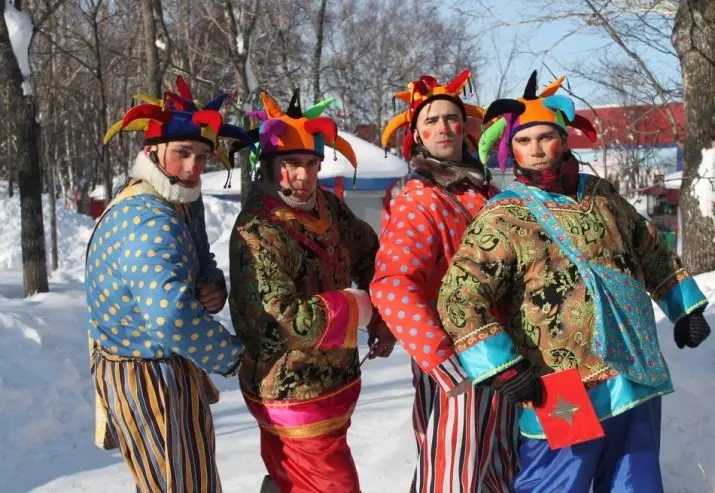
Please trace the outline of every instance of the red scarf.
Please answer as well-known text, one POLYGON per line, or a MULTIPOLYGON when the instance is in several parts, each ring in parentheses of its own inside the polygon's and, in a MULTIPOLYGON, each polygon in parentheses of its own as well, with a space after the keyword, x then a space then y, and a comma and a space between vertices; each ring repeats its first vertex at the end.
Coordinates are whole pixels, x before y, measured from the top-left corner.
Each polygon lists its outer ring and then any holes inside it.
POLYGON ((571 154, 562 165, 554 169, 543 171, 526 170, 520 167, 514 162, 514 170, 516 177, 516 181, 529 186, 534 186, 547 192, 572 196, 576 196, 578 187, 579 173, 579 163, 571 154))

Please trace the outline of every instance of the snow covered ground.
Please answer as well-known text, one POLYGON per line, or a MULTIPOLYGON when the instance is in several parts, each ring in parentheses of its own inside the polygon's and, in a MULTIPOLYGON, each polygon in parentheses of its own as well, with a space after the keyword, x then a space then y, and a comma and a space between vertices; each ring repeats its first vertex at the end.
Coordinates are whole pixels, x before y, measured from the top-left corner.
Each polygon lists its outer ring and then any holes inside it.
MULTIPOLYGON (((82 262, 92 220, 65 210, 59 211, 61 269, 52 276, 51 292, 22 300, 19 241, 19 202, 2 197, 0 189, 0 393, 0 492, 129 492, 134 486, 119 454, 101 451, 93 446, 93 392, 89 374, 84 319, 85 309, 82 283, 82 262)), ((399 347, 391 358, 365 363, 363 389, 349 436, 365 493, 399 492, 408 490, 413 470, 415 448, 411 431, 412 386, 408 358, 399 347)), ((670 324, 657 309, 662 344, 676 383, 677 394, 665 398, 662 460, 667 492, 708 492, 708 488, 698 465, 702 466, 715 486, 715 419, 711 411, 715 386, 715 360, 713 339, 697 350, 678 350, 673 343, 670 324)), ((235 380, 215 379, 222 392, 222 401, 213 408, 216 423, 218 458, 225 492, 257 492, 265 471, 259 455, 257 428, 246 409, 235 380)), ((228 270, 228 235, 238 210, 237 204, 207 197, 206 202, 208 230, 220 266, 228 270)), ((715 299, 715 272, 697 278, 710 299, 715 299)), ((706 313, 711 324, 715 326, 715 306, 706 313)), ((227 309, 218 316, 229 324, 227 309)))

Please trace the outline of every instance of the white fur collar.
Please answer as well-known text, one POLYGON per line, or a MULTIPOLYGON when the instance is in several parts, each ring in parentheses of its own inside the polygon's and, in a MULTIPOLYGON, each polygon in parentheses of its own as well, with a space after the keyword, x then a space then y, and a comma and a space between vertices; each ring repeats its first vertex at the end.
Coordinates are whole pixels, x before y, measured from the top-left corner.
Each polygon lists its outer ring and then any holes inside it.
POLYGON ((200 182, 195 188, 187 188, 177 184, 172 185, 167 177, 150 159, 142 149, 136 158, 135 163, 130 173, 131 177, 143 180, 152 185, 159 195, 170 203, 187 203, 192 202, 198 199, 201 193, 201 186, 200 182))

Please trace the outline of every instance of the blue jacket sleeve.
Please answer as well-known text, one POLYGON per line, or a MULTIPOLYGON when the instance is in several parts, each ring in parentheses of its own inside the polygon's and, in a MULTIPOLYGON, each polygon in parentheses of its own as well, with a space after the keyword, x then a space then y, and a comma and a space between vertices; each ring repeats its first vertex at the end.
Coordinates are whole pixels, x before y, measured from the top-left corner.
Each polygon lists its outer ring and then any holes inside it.
POLYGON ((208 314, 194 295, 194 286, 198 273, 198 253, 194 247, 188 230, 175 212, 166 205, 156 207, 146 207, 134 218, 135 232, 129 235, 121 259, 121 269, 146 323, 147 332, 174 352, 191 360, 198 366, 208 372, 228 373, 237 365, 243 347, 222 325, 208 314))

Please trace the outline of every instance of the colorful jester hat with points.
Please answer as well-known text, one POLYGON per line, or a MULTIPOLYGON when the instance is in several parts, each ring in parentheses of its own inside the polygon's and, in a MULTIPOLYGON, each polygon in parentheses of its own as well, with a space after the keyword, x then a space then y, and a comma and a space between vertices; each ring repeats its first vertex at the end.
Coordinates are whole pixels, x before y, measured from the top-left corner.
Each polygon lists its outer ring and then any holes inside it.
POLYGON ((546 124, 554 126, 565 134, 568 126, 581 130, 592 141, 596 141, 596 132, 591 122, 576 113, 573 101, 567 96, 554 94, 560 89, 565 77, 560 77, 546 87, 537 96, 537 72, 533 71, 527 84, 523 96, 517 100, 511 99, 500 99, 493 102, 488 108, 484 116, 484 122, 489 125, 482 133, 479 143, 479 157, 482 162, 486 164, 489 154, 495 145, 499 142, 498 159, 500 169, 504 172, 510 153, 511 140, 518 131, 531 126, 546 124))
POLYGON ((327 99, 313 106, 304 112, 301 110, 299 89, 295 89, 288 108, 285 112, 281 109, 276 101, 266 92, 260 93, 263 106, 263 111, 249 112, 247 116, 261 121, 257 136, 258 142, 258 148, 251 158, 252 164, 257 164, 258 159, 278 154, 301 153, 310 153, 324 159, 324 148, 326 144, 338 151, 346 157, 353 167, 357 168, 357 159, 354 151, 349 143, 339 135, 336 123, 330 117, 320 115, 329 104, 333 103, 334 99, 327 99))
POLYGON ((104 138, 105 146, 118 132, 144 131, 144 144, 148 145, 179 140, 195 140, 207 143, 227 169, 232 168, 227 156, 221 149, 217 149, 217 141, 219 137, 240 141, 246 146, 252 146, 254 141, 244 130, 234 125, 224 123, 220 110, 228 95, 223 93, 205 105, 194 100, 190 88, 181 76, 177 76, 177 94, 167 90, 162 100, 140 94, 134 95, 133 99, 144 102, 127 111, 123 118, 110 127, 104 138))
POLYGON ((391 137, 394 132, 401 128, 406 130, 402 146, 403 158, 410 160, 413 141, 413 132, 415 128, 419 111, 429 102, 438 99, 445 99, 455 102, 461 109, 464 119, 468 117, 482 118, 484 113, 482 108, 463 102, 460 96, 465 90, 465 86, 471 83, 471 70, 464 70, 446 85, 440 85, 436 78, 428 75, 423 75, 417 80, 409 83, 406 91, 396 93, 394 97, 408 104, 408 110, 396 116, 388 123, 383 132, 381 141, 383 148, 387 149, 391 137))

